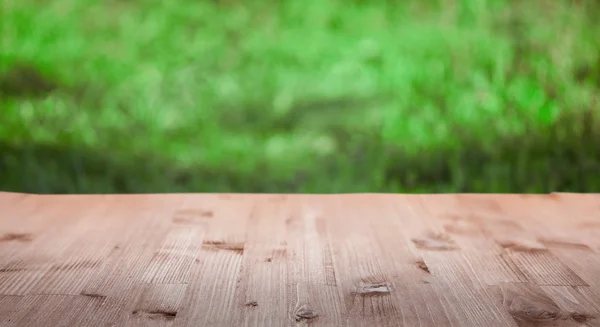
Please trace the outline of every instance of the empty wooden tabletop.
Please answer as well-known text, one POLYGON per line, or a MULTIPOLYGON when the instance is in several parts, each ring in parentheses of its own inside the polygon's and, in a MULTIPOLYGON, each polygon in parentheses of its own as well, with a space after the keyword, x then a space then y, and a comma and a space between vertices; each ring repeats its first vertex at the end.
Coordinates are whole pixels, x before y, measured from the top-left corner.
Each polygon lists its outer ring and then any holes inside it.
POLYGON ((558 193, 546 195, 249 195, 218 194, 110 195, 33 195, 0 192, 0 326, 466 326, 600 326, 600 195, 558 193))

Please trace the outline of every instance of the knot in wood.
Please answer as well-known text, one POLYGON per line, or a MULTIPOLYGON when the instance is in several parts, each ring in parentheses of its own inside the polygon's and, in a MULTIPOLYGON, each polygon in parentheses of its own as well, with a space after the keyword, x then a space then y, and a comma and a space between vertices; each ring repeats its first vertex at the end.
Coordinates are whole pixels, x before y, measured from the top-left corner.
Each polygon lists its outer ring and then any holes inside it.
POLYGON ((585 323, 587 322, 589 318, 585 315, 578 313, 572 313, 570 317, 572 317, 570 318, 576 322, 581 323, 585 323))
POLYGON ((316 311, 307 307, 300 307, 294 312, 294 316, 296 321, 307 320, 316 318, 318 315, 316 311))
POLYGON ((544 309, 536 308, 526 308, 528 309, 523 309, 522 312, 528 317, 534 320, 552 320, 556 319, 559 315, 559 313, 554 311, 549 311, 544 309))
POLYGON ((382 282, 380 283, 362 283, 358 285, 356 293, 361 296, 370 296, 385 295, 391 293, 392 289, 390 284, 386 282, 382 282))

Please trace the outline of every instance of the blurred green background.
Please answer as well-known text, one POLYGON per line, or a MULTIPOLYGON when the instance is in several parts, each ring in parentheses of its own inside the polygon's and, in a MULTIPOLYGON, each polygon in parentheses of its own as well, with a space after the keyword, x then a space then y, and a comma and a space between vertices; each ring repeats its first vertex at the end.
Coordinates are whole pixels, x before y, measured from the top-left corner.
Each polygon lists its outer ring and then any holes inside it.
POLYGON ((600 191, 600 4, 595 0, 416 0, 412 1, 304 0, 257 1, 159 0, 55 0, 42 3, 34 0, 2 0, 1 25, 0 90, 0 190, 43 193, 251 192, 501 192, 600 191))

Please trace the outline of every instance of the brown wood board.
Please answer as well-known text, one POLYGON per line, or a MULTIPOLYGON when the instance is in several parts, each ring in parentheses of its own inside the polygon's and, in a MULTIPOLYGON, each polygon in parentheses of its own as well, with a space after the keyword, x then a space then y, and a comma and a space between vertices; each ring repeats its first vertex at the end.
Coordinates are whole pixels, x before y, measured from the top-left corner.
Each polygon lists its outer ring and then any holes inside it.
POLYGON ((542 195, 453 194, 434 195, 349 194, 341 195, 165 194, 133 195, 40 195, 0 193, 0 326, 404 326, 600 326, 600 195, 561 193, 542 195))

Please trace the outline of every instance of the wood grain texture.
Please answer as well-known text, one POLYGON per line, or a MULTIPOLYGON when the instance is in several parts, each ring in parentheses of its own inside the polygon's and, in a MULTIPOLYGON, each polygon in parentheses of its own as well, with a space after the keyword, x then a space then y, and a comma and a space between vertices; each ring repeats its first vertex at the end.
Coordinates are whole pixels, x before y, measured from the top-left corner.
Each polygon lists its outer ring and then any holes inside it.
POLYGON ((600 195, 560 193, 544 195, 399 195, 379 194, 325 195, 179 194, 125 195, 39 195, 0 193, 0 326, 424 326, 600 326, 600 195))

